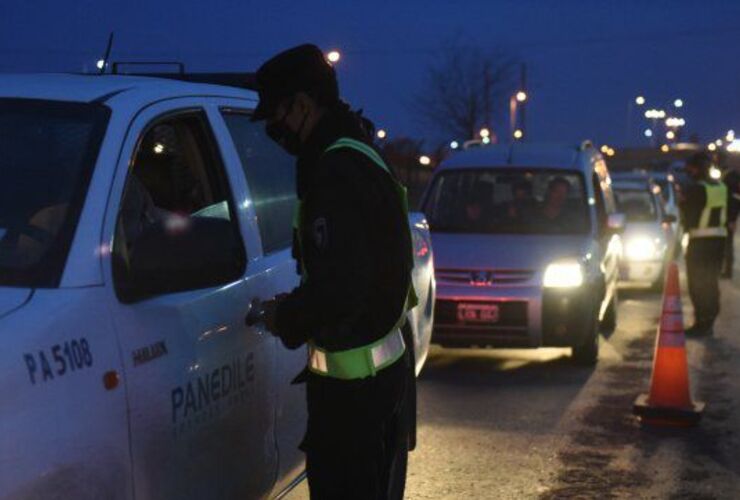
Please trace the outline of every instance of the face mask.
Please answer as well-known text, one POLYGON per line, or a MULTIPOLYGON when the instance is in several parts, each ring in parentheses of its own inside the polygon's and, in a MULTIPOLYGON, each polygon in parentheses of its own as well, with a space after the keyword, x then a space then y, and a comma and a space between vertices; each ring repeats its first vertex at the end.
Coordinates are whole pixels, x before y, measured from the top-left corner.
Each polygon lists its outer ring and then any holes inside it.
POLYGON ((294 132, 285 122, 285 118, 289 113, 293 105, 292 101, 287 111, 281 120, 273 122, 267 125, 265 130, 267 134, 271 139, 279 144, 290 154, 294 156, 298 155, 302 146, 302 142, 300 137, 308 115, 305 114, 298 130, 294 132))

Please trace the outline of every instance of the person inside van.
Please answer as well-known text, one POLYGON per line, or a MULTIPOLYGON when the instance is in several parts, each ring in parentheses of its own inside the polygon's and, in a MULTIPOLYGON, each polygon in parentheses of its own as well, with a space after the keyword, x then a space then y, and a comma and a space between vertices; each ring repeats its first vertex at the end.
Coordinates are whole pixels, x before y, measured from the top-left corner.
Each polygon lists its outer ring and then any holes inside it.
POLYGON ((462 226, 473 232, 485 232, 490 228, 491 222, 487 216, 490 211, 488 210, 491 199, 491 186, 478 183, 474 186, 469 197, 464 203, 464 223, 462 226))
POLYGON ((507 209, 507 215, 510 221, 517 221, 530 220, 533 210, 534 203, 533 190, 531 182, 524 180, 515 182, 512 186, 512 199, 509 203, 507 209))
POLYGON ((561 177, 555 177, 549 182, 545 197, 544 204, 541 211, 542 224, 552 227, 566 228, 570 222, 566 208, 566 204, 571 186, 567 179, 561 177))

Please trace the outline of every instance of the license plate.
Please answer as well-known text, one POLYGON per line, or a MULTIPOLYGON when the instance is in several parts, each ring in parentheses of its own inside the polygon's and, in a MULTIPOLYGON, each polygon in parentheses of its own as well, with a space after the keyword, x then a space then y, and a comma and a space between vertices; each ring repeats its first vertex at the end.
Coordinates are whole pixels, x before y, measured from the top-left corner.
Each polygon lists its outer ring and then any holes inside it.
POLYGON ((488 323, 486 324, 497 323, 499 320, 499 306, 496 304, 469 304, 461 303, 457 305, 457 316, 458 322, 467 323, 488 323))

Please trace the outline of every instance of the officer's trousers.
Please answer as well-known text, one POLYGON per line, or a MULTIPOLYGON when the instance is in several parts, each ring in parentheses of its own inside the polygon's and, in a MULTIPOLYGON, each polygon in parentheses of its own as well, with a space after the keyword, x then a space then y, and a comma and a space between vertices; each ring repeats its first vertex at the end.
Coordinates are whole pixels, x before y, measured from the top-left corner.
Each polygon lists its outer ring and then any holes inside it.
POLYGON ((732 277, 734 264, 734 232, 730 232, 728 227, 729 237, 726 239, 725 250, 724 264, 723 268, 722 273, 728 277, 732 277))
POLYGON ((720 305, 719 278, 724 255, 726 238, 713 237, 715 238, 698 238, 690 239, 685 258, 686 263, 689 293, 695 312, 695 325, 701 329, 711 328, 719 312, 720 305))
POLYGON ((408 382, 406 357, 381 371, 374 377, 353 381, 343 381, 311 374, 307 380, 308 422, 306 437, 301 447, 306 453, 306 464, 311 500, 381 500, 402 498, 404 490, 408 449, 408 419, 402 410, 408 382))

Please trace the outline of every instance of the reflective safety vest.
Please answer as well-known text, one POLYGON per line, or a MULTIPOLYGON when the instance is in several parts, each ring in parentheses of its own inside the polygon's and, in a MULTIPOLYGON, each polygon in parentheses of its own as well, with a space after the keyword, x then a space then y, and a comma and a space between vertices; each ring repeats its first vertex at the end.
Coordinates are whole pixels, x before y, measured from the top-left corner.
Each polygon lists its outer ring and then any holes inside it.
POLYGON ((713 184, 702 182, 706 193, 706 203, 702 210, 697 228, 689 230, 690 238, 727 237, 727 198, 728 194, 727 187, 724 183, 713 184))
MULTIPOLYGON (((380 339, 368 345, 341 351, 330 352, 316 345, 314 341, 308 341, 309 353, 308 367, 311 372, 324 376, 347 380, 358 379, 373 376, 379 371, 393 364, 404 354, 406 348, 401 330, 406 320, 407 312, 418 304, 418 299, 411 280, 401 316, 390 332, 380 339)), ((408 205, 406 188, 395 180, 386 164, 377 152, 365 143, 349 138, 340 138, 326 149, 324 153, 342 148, 349 148, 364 154, 376 165, 384 170, 393 181, 403 210, 406 230, 410 233, 408 222, 408 205)), ((302 237, 306 222, 303 212, 303 202, 299 200, 294 220, 298 246, 300 250, 300 265, 302 273, 302 283, 309 279, 304 260, 302 237)))

